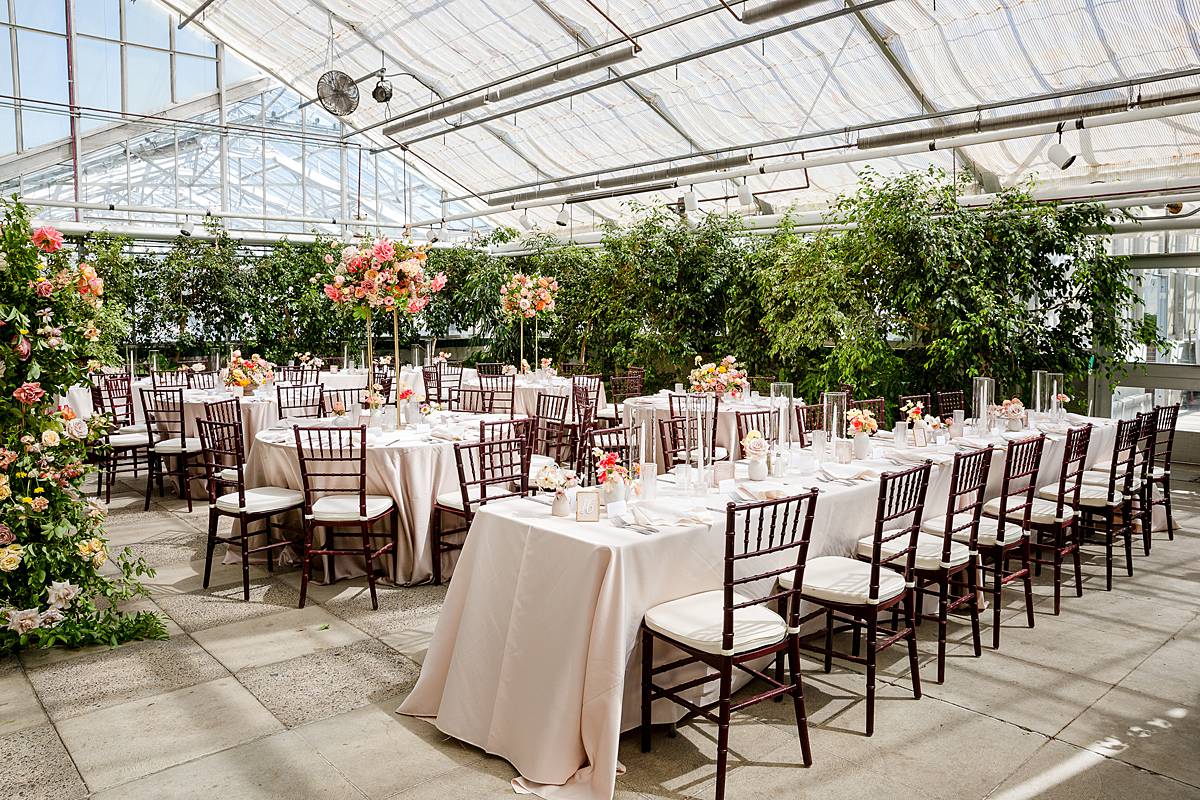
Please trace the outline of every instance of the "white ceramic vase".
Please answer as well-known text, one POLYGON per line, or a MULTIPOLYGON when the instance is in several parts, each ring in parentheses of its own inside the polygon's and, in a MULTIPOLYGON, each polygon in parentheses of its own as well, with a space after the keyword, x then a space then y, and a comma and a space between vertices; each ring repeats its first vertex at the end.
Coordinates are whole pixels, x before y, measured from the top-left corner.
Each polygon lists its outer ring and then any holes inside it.
POLYGON ((768 476, 768 468, 765 458, 751 458, 748 462, 748 476, 750 480, 759 481, 765 480, 768 476))
POLYGON ((855 434, 853 441, 855 459, 864 460, 870 456, 872 448, 869 435, 865 431, 860 431, 855 434))
POLYGON ((552 516, 561 517, 565 517, 569 516, 570 510, 569 498, 563 489, 556 490, 554 500, 551 509, 552 516))
POLYGON ((624 481, 620 480, 613 480, 604 484, 601 491, 601 501, 605 505, 615 502, 623 502, 626 498, 626 487, 624 481))

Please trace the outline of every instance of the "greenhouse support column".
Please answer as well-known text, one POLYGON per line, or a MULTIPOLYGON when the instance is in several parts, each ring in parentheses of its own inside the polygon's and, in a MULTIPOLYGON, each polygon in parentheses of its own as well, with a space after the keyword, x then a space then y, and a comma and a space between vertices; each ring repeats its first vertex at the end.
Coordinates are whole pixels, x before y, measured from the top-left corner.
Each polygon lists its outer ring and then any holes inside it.
MULTIPOLYGON (((71 145, 74 198, 77 203, 82 201, 80 164, 81 146, 76 75, 76 63, 73 0, 64 0, 66 40, 66 60, 69 115, 69 126, 71 145)), ((77 207, 74 211, 75 222, 82 221, 81 209, 77 207)))
POLYGON ((220 208, 223 212, 229 209, 229 174, 228 167, 229 153, 228 149, 227 114, 225 82, 225 51, 224 44, 217 42, 217 77, 218 119, 221 130, 219 137, 220 208))
POLYGON ((393 379, 393 388, 396 393, 398 399, 399 389, 400 363, 400 353, 398 331, 399 308, 398 307, 393 310, 393 361, 392 366, 394 378, 393 379))

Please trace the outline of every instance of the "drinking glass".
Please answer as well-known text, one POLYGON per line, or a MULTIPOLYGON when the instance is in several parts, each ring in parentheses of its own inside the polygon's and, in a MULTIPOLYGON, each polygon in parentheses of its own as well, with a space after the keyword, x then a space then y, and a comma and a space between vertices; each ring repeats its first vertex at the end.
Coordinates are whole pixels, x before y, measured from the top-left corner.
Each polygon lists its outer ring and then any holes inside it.
POLYGON ((1032 373, 1030 403, 1031 410, 1036 413, 1045 413, 1049 408, 1049 391, 1048 372, 1044 370, 1034 370, 1032 373))
POLYGON ((788 466, 794 423, 794 385, 789 382, 772 382, 770 389, 770 408, 777 413, 777 419, 774 423, 776 430, 771 432, 762 432, 773 441, 773 472, 777 477, 785 474, 788 466))
POLYGON ((1064 415, 1064 410, 1062 404, 1058 399, 1058 395, 1064 392, 1065 382, 1063 373, 1057 373, 1051 372, 1047 374, 1047 381, 1049 393, 1049 401, 1047 405, 1048 409, 1055 420, 1061 420, 1064 415))

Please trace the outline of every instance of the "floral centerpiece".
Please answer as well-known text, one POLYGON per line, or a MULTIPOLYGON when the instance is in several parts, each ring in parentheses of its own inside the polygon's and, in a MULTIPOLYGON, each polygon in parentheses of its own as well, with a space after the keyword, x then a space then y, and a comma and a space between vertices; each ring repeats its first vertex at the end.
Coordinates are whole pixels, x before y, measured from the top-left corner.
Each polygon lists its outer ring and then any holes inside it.
POLYGON ((233 350, 224 379, 224 384, 228 387, 236 387, 246 393, 250 392, 266 383, 274 380, 274 369, 272 364, 263 359, 257 354, 252 354, 249 359, 243 358, 240 350, 233 350))
POLYGON ((909 400, 901 407, 900 411, 906 422, 910 424, 922 420, 926 420, 925 410, 923 401, 915 401, 909 400))
POLYGON ((989 410, 993 417, 1006 422, 1009 430, 1019 430, 1023 428, 1026 415, 1026 408, 1018 398, 1005 399, 1001 404, 991 406, 989 410))
POLYGON ((151 612, 125 613, 120 607, 145 591, 136 580, 151 570, 127 548, 112 547, 104 536, 105 508, 84 496, 83 481, 96 470, 89 456, 103 450, 109 420, 99 415, 84 420, 55 400, 84 379, 89 360, 117 359, 102 343, 104 283, 90 264, 79 262, 63 248, 63 236, 50 226, 31 230, 27 208, 17 202, 6 206, 0 228, 0 398, 0 507, 0 654, 31 647, 107 645, 138 638, 167 638, 161 617, 151 612))
POLYGON ((426 308, 434 295, 445 288, 448 279, 444 273, 429 274, 426 269, 427 256, 425 249, 403 244, 399 247, 385 236, 374 239, 365 239, 359 244, 348 244, 323 255, 329 271, 314 277, 314 281, 322 283, 325 295, 336 305, 353 309, 367 323, 367 364, 373 369, 371 323, 373 311, 393 314, 395 361, 399 363, 399 313, 417 316, 426 308))
POLYGON ((741 441, 743 455, 748 459, 749 476, 751 480, 765 480, 768 473, 767 459, 770 452, 770 442, 757 430, 750 430, 741 441))
POLYGON ((694 393, 711 392, 723 397, 726 393, 736 399, 748 393, 750 386, 746 371, 737 361, 735 356, 727 355, 718 363, 703 363, 701 356, 696 356, 695 361, 696 366, 689 374, 690 391, 694 393))
POLYGON ((536 488, 543 491, 552 491, 556 494, 552 507, 552 515, 557 516, 567 516, 569 510, 566 489, 577 484, 575 473, 564 469, 559 464, 547 464, 540 469, 534 477, 533 483, 536 488))
POLYGON ((314 357, 310 351, 306 351, 302 353, 300 352, 293 353, 293 361, 300 365, 309 365, 319 367, 323 366, 324 362, 320 357, 314 357))
POLYGON ((878 422, 874 417, 872 412, 867 409, 861 409, 855 408, 847 411, 845 415, 847 424, 847 435, 856 435, 859 433, 864 433, 868 435, 874 435, 878 429, 878 422))
POLYGON ((592 450, 597 484, 605 491, 605 503, 624 500, 627 488, 640 475, 640 465, 635 465, 632 471, 620 462, 620 456, 617 452, 605 451, 601 448, 597 447, 592 450))
POLYGON ((559 289, 559 283, 554 277, 544 276, 533 276, 519 272, 510 275, 500 291, 500 308, 503 315, 520 322, 520 359, 524 362, 524 323, 527 318, 535 321, 535 360, 537 357, 538 340, 536 324, 540 315, 551 313, 555 310, 555 297, 559 289))
POLYGON ((431 363, 436 364, 442 364, 447 362, 451 359, 452 355, 447 352, 440 352, 431 359, 431 363))
POLYGON ((539 368, 542 374, 548 377, 554 377, 558 374, 553 367, 551 358, 541 358, 539 361, 539 368))

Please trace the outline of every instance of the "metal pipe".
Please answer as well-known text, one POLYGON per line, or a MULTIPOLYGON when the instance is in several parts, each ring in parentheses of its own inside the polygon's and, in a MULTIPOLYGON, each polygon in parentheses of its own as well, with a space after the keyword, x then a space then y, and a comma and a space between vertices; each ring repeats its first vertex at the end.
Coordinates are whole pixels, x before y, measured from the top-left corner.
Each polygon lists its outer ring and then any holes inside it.
MULTIPOLYGON (((897 0, 869 0, 855 7, 838 9, 777 28, 750 35, 675 58, 567 92, 538 100, 520 107, 469 121, 452 129, 455 133, 465 128, 497 120, 555 102, 591 92, 610 85, 627 81, 648 74, 739 47, 758 42, 865 10, 890 3, 897 0)), ((400 147, 410 147, 414 144, 443 135, 443 130, 423 135, 395 145, 379 148, 380 152, 400 147)))
MULTIPOLYGON (((31 223, 36 226, 51 225, 67 236, 82 236, 101 231, 135 240, 146 241, 173 241, 181 235, 179 229, 162 227, 146 228, 130 226, 114 226, 104 221, 83 222, 79 223, 46 218, 35 218, 31 223)), ((248 245, 277 245, 283 240, 310 243, 322 238, 327 240, 332 237, 305 233, 265 231, 261 232, 239 231, 226 231, 226 237, 248 245)), ((201 229, 197 229, 190 238, 202 241, 214 241, 216 237, 201 229)), ((436 249, 452 247, 451 243, 440 242, 430 245, 436 249)))
POLYGON ((181 30, 193 21, 208 7, 216 0, 203 0, 203 2, 192 12, 178 24, 177 29, 181 30))
MULTIPOLYGON (((853 150, 810 159, 804 158, 722 171, 709 172, 691 176, 686 181, 674 180, 674 186, 695 185, 729 180, 756 175, 763 175, 900 156, 942 151, 960 147, 1057 133, 1062 123, 1051 122, 992 132, 986 132, 869 150, 853 150)), ((1183 115, 1200 112, 1200 101, 1188 101, 1147 108, 1142 108, 1076 119, 1070 127, 1080 130, 1183 115)), ((503 210, 485 210, 451 216, 442 221, 458 220, 491 215, 503 210)), ((561 201, 532 201, 512 204, 512 209, 537 207, 556 204, 561 201)), ((414 223, 415 227, 426 226, 440 220, 424 220, 414 223)))
MULTIPOLYGON (((510 192, 542 185, 574 180, 629 169, 634 169, 693 158, 710 156, 740 150, 747 150, 840 135, 844 136, 861 131, 922 122, 973 113, 1055 100, 1083 95, 1130 88, 1139 85, 1200 76, 1200 67, 1148 76, 1090 85, 1017 98, 1010 98, 977 105, 916 114, 884 121, 873 121, 798 135, 758 141, 703 151, 667 156, 617 167, 610 167, 515 184, 481 192, 482 195, 510 192)), ((450 198, 454 201, 472 199, 478 195, 464 195, 450 198)), ((777 157, 769 154, 756 156, 761 159, 777 157)))
MULTIPOLYGON (((528 76, 573 60, 590 55, 621 43, 623 39, 613 39, 558 58, 546 63, 527 68, 518 72, 432 101, 426 104, 389 118, 350 131, 347 135, 359 134, 385 125, 396 120, 401 119, 478 92, 487 90, 499 85, 528 76)), ((723 5, 717 5, 694 11, 684 15, 660 22, 630 34, 635 38, 652 34, 702 17, 721 10, 723 5)))
POLYGON ((560 68, 553 72, 524 81, 508 88, 490 90, 485 96, 469 98, 426 111, 423 115, 402 120, 384 128, 383 135, 387 136, 461 113, 479 108, 486 104, 511 96, 521 95, 566 80, 636 58, 638 49, 629 47, 560 68))
POLYGON ((816 4, 819 0, 771 0, 760 5, 744 10, 740 20, 745 24, 752 24, 793 11, 802 9, 816 4))
MULTIPOLYGON (((73 4, 72 0, 64 0, 66 44, 66 60, 67 74, 69 133, 71 145, 71 162, 74 196, 77 202, 82 199, 81 182, 81 168, 80 164, 81 150, 80 126, 77 108, 76 57, 76 45, 73 4)), ((75 221, 79 222, 81 218, 80 210, 75 209, 75 221)))

